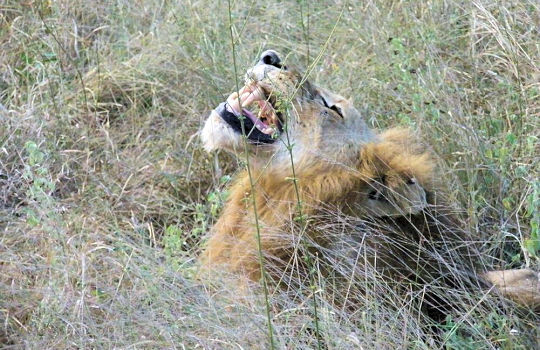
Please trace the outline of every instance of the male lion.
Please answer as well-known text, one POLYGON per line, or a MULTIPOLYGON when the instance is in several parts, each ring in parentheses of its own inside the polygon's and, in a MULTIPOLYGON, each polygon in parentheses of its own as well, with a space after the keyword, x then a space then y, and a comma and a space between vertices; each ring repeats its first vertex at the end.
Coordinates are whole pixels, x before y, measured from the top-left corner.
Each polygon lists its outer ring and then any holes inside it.
MULTIPOLYGON (((395 129, 377 133, 368 127, 360 114, 349 101, 342 97, 312 84, 293 68, 285 65, 275 51, 270 50, 263 53, 258 63, 247 72, 244 86, 216 108, 209 117, 201 133, 205 149, 209 151, 221 149, 248 157, 250 168, 239 174, 230 190, 230 196, 201 256, 203 269, 226 269, 254 280, 261 278, 261 271, 289 285, 302 282, 314 261, 303 259, 308 256, 327 261, 323 273, 347 280, 351 275, 370 271, 387 279, 406 280, 423 288, 436 281, 455 288, 484 288, 482 280, 488 280, 509 297, 528 305, 538 305, 539 299, 537 277, 531 270, 493 271, 480 277, 475 271, 486 272, 476 263, 479 254, 469 234, 460 227, 449 206, 438 199, 434 162, 426 148, 405 130, 395 129), (250 110, 254 105, 260 109, 257 114, 250 110), (261 253, 264 260, 264 269, 260 269, 261 253)), ((440 310, 445 305, 440 297, 426 298, 431 307, 440 310)))

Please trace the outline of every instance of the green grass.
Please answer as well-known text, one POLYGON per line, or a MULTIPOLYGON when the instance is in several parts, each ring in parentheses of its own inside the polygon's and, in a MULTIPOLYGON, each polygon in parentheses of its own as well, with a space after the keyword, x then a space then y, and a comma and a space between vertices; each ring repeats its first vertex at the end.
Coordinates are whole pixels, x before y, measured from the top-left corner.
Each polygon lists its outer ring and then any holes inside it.
MULTIPOLYGON (((195 2, 99 0, 7 1, 0 3, 0 348, 195 348, 268 348, 265 306, 259 292, 240 297, 226 280, 203 285, 195 277, 201 241, 218 216, 226 196, 226 188, 239 164, 227 154, 206 155, 196 134, 211 109, 236 88, 226 2, 204 0, 195 2)), ((533 0, 366 2, 273 2, 257 1, 231 3, 238 70, 243 73, 265 48, 275 48, 306 69, 328 44, 308 79, 352 99, 372 127, 410 126, 431 146, 447 176, 447 195, 467 213, 466 226, 482 241, 483 263, 493 268, 538 267, 540 181, 538 177, 538 129, 540 112, 538 4, 533 0)), ((357 310, 341 310, 332 305, 332 282, 318 275, 318 318, 322 341, 327 348, 435 348, 434 341, 418 315, 416 295, 405 294, 375 280, 365 281, 368 292, 357 310)), ((451 315, 442 327, 445 349, 529 349, 534 342, 538 317, 491 296, 465 314, 451 315)), ((278 348, 316 348, 310 295, 275 293, 271 295, 274 336, 278 348)), ((480 300, 465 295, 466 303, 480 300)))

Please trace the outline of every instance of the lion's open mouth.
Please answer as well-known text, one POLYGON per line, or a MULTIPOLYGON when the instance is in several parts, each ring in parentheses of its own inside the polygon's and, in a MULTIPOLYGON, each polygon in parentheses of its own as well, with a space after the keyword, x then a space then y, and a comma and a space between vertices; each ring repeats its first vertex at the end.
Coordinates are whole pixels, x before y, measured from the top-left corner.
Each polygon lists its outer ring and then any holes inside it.
POLYGON ((230 117, 225 119, 236 131, 241 132, 245 132, 249 140, 259 143, 272 143, 283 130, 283 125, 282 112, 276 107, 277 103, 277 99, 275 95, 256 84, 252 84, 243 87, 238 94, 234 94, 227 100, 228 110, 236 115, 238 120, 232 120, 230 117), (248 117, 243 120, 244 131, 240 128, 242 127, 239 117, 241 115, 248 117))

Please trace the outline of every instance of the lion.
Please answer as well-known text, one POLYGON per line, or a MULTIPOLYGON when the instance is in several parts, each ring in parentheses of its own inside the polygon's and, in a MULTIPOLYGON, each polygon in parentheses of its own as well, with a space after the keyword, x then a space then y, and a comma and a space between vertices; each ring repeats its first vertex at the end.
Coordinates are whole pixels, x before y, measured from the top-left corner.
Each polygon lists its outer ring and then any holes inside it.
MULTIPOLYGON (((473 288, 492 288, 519 303, 533 307, 539 305, 538 275, 530 270, 488 271, 476 264, 479 253, 470 234, 460 227, 453 208, 442 200, 439 181, 441 177, 427 146, 419 142, 407 129, 394 129, 378 132, 370 128, 350 100, 311 83, 296 69, 284 63, 276 51, 268 50, 262 54, 258 63, 246 73, 244 86, 232 94, 210 114, 201 132, 201 138, 207 151, 225 150, 247 160, 247 169, 239 173, 232 185, 221 216, 213 227, 200 258, 203 271, 227 270, 255 282, 265 274, 277 281, 286 281, 290 284, 305 260, 298 258, 299 254, 313 254, 329 262, 327 274, 339 274, 345 278, 353 267, 339 263, 352 254, 361 255, 363 264, 371 264, 380 276, 396 280, 420 281, 426 285, 435 280, 444 280, 451 286, 467 284, 473 288), (326 227, 336 227, 335 218, 340 215, 349 218, 348 228, 339 241, 326 227), (307 248, 299 249, 302 241, 307 242, 307 248)), ((441 301, 433 298, 432 304, 440 307, 441 301)))

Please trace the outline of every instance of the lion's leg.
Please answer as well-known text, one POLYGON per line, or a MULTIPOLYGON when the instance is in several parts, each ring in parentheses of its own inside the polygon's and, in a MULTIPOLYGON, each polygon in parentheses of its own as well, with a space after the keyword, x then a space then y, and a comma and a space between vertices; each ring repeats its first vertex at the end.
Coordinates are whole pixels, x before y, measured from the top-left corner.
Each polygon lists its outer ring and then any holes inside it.
POLYGON ((502 295, 514 301, 519 304, 533 308, 540 307, 540 274, 529 269, 514 269, 512 270, 503 270, 489 271, 482 275, 484 279, 492 284, 500 291, 502 295))
POLYGON ((231 272, 236 274, 245 275, 250 279, 257 280, 260 274, 259 263, 255 239, 249 235, 246 237, 237 237, 231 234, 216 233, 210 237, 200 257, 201 267, 201 271, 212 271, 219 270, 231 272))

